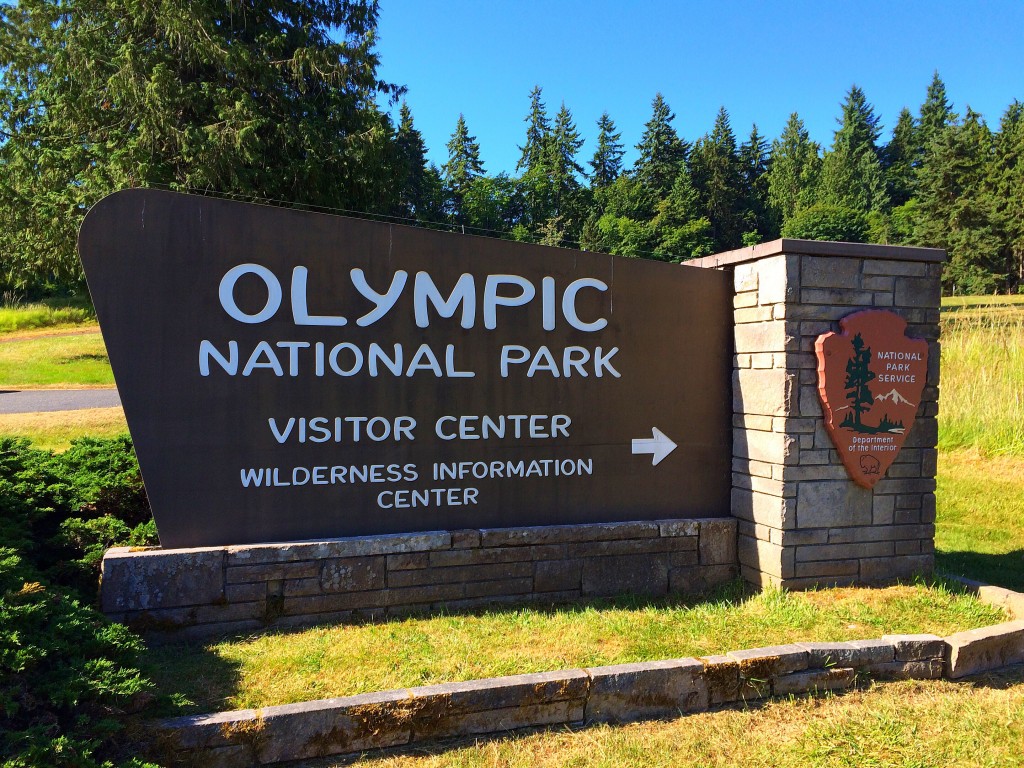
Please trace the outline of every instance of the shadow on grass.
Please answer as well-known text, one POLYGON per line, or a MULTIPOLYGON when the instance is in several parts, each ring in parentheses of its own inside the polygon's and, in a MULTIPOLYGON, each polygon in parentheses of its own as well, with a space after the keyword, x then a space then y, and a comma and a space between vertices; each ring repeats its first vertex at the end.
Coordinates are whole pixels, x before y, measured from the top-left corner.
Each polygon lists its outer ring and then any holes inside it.
MULTIPOLYGON (((148 714, 153 717, 170 717, 236 709, 230 700, 238 691, 241 678, 241 663, 225 659, 216 652, 219 643, 243 641, 250 638, 300 634, 316 626, 335 627, 337 622, 321 623, 310 621, 294 627, 269 626, 262 631, 213 635, 199 639, 176 639, 173 634, 149 636, 146 649, 140 660, 140 667, 144 675, 155 683, 157 698, 148 714)), ((401 615, 383 616, 368 610, 364 615, 355 614, 343 624, 348 625, 385 624, 412 619, 512 614, 527 611, 544 615, 575 614, 593 610, 654 610, 670 608, 693 608, 699 606, 739 605, 759 593, 739 578, 701 594, 658 596, 627 595, 548 603, 521 601, 507 604, 497 603, 467 609, 451 609, 424 606, 423 610, 411 610, 401 615)))
POLYGON ((1024 591, 1024 549, 1017 549, 1010 552, 1000 554, 982 553, 971 551, 936 551, 936 566, 938 570, 1017 591, 1024 591))

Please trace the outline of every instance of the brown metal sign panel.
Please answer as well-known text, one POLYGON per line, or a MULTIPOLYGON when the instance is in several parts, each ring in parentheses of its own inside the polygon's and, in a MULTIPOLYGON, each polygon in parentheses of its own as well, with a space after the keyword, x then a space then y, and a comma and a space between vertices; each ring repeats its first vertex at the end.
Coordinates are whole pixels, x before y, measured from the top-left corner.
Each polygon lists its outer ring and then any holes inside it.
POLYGON ((78 245, 164 547, 284 541, 397 532, 728 515, 730 505, 731 278, 719 272, 153 190, 126 190, 95 205, 82 226, 78 245))
POLYGON ((883 477, 901 449, 914 422, 927 374, 928 341, 905 336, 907 321, 890 311, 869 310, 852 314, 840 320, 841 334, 827 333, 817 338, 815 346, 818 362, 818 387, 828 431, 851 478, 860 485, 870 489, 883 477))

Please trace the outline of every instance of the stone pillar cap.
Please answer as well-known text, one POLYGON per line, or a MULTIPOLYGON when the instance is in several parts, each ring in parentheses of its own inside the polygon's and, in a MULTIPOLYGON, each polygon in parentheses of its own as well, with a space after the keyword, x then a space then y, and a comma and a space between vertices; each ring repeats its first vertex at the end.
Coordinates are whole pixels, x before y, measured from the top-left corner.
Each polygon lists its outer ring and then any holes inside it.
POLYGON ((876 259, 940 263, 946 261, 946 251, 938 248, 931 248, 855 243, 780 238, 769 242, 691 260, 684 262, 686 266, 713 268, 733 265, 782 254, 839 257, 872 258, 876 259))

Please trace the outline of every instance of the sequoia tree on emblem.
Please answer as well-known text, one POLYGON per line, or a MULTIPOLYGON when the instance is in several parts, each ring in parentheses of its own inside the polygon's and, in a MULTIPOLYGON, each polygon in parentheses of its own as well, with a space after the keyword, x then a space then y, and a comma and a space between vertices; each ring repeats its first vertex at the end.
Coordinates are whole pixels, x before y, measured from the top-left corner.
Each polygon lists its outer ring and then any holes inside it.
POLYGON ((856 483, 870 489, 884 476, 900 451, 914 422, 926 378, 928 349, 927 341, 905 336, 907 321, 890 311, 868 310, 851 314, 840 321, 841 333, 829 332, 818 337, 815 346, 818 364, 818 388, 828 431, 847 471, 856 483))

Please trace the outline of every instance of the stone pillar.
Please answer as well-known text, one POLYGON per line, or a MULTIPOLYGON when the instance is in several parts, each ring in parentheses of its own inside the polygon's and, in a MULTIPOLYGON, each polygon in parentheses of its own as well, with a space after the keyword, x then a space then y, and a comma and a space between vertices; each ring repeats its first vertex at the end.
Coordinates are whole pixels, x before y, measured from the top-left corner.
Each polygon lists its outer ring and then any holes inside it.
POLYGON ((738 551, 742 575, 750 583, 800 589, 817 585, 877 583, 929 572, 933 569, 938 388, 940 279, 944 250, 783 239, 709 257, 689 264, 733 271, 735 282, 734 311, 735 326, 732 513, 738 520, 738 551), (915 422, 896 461, 871 491, 851 481, 825 428, 817 387, 816 337, 839 328, 838 320, 854 311, 876 308, 893 311, 908 321, 907 335, 929 340, 928 376, 915 422))

